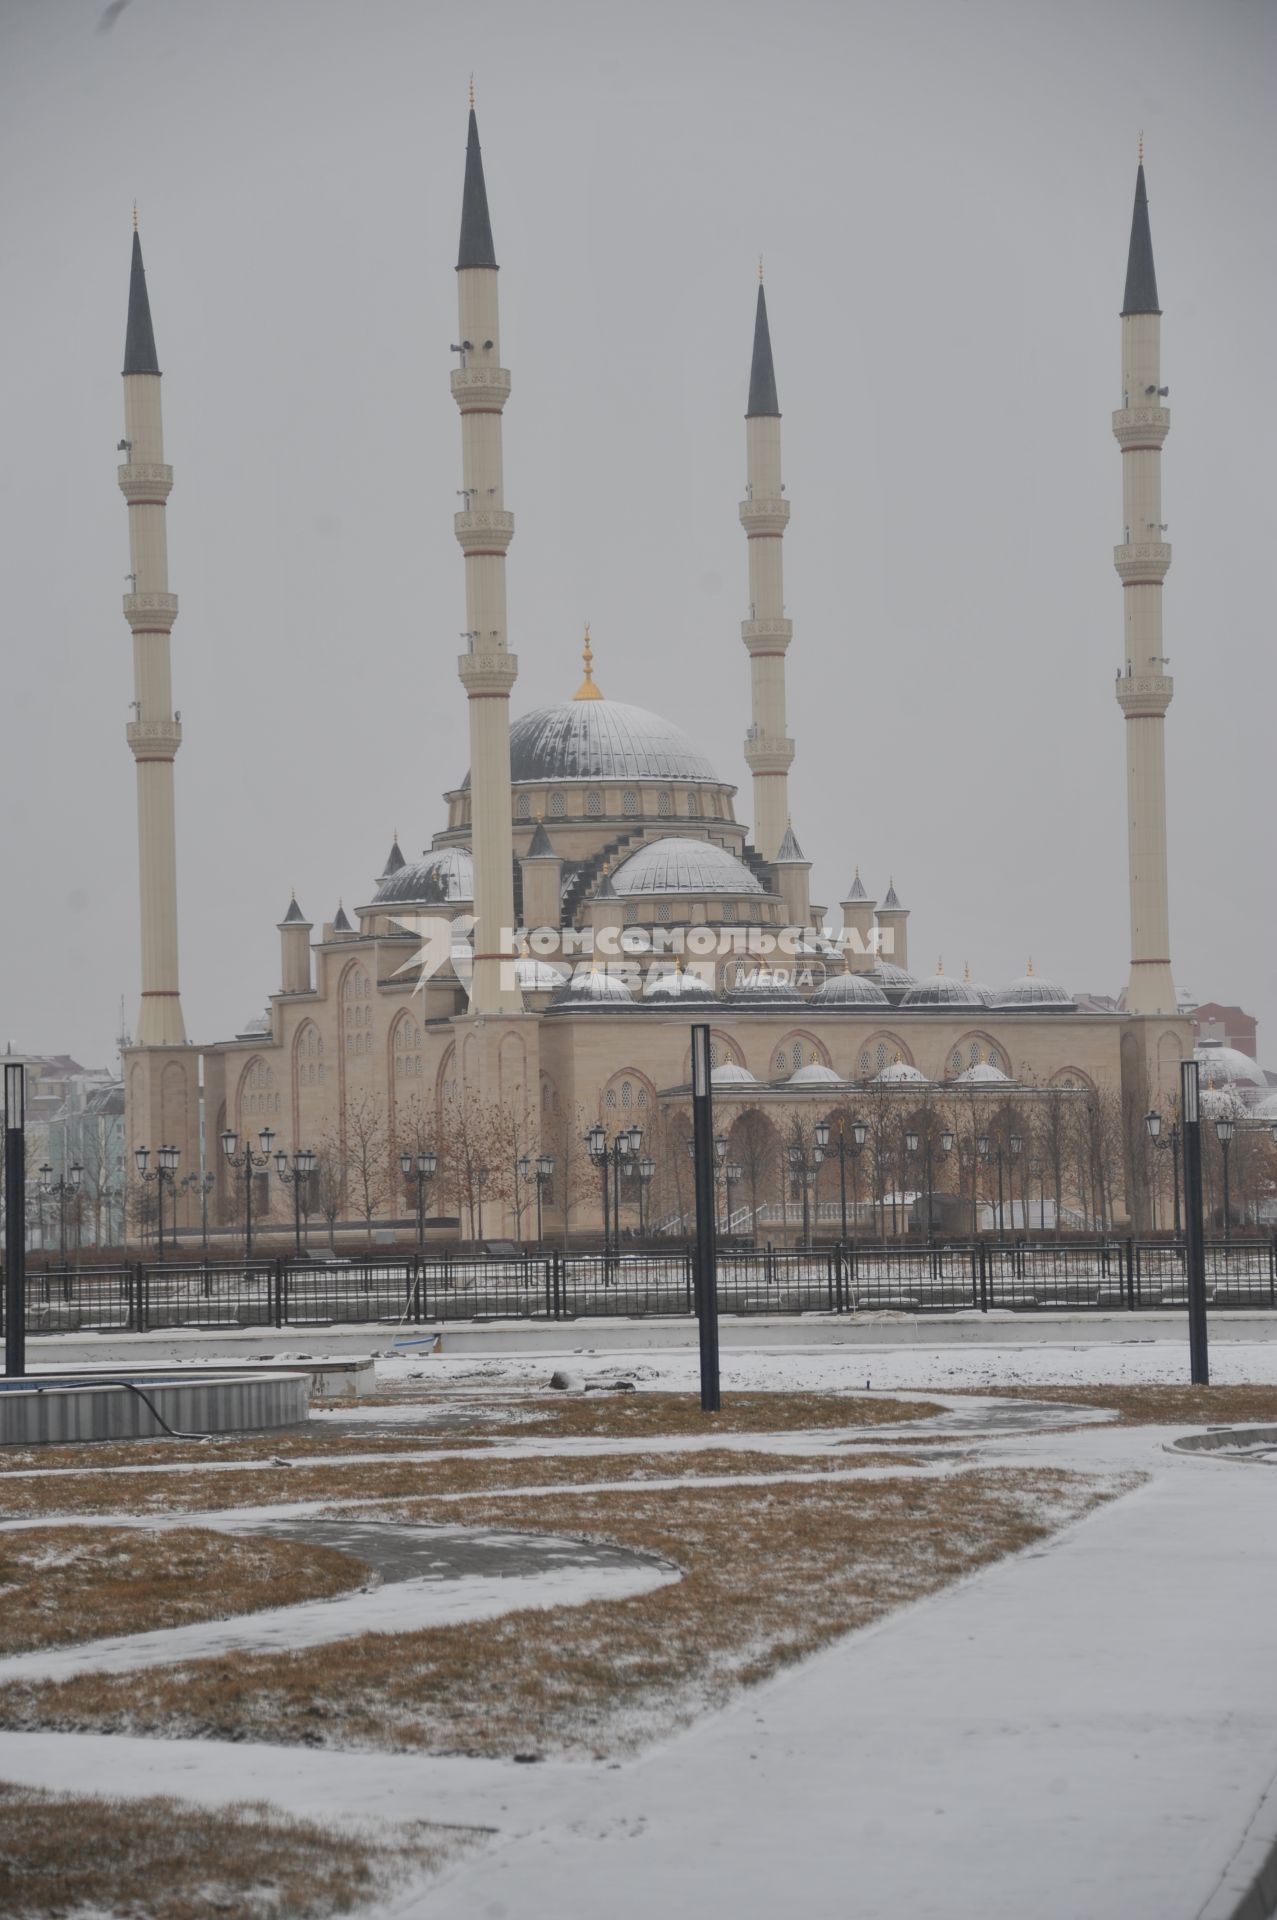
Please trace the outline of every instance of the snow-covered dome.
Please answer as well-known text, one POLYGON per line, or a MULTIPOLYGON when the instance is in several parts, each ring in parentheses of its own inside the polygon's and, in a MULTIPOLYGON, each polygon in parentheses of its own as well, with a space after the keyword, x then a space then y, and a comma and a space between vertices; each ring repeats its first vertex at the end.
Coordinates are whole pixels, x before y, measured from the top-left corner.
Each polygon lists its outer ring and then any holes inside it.
POLYGON ((1253 1117, 1270 1121, 1277 1122, 1277 1091, 1260 1102, 1250 1110, 1253 1117))
POLYGON ((628 981, 621 974, 593 965, 577 969, 557 996, 554 1005, 575 1007, 634 1005, 633 995, 628 981))
POLYGON ((825 1008, 856 1007, 870 1006, 881 1007, 890 1004, 884 992, 872 975, 865 973, 847 972, 829 977, 811 994, 810 1005, 825 1008))
POLYGON ((906 1083, 926 1083, 926 1077, 918 1068, 898 1060, 887 1065, 872 1077, 875 1083, 893 1084, 906 1083))
POLYGON ((732 1005, 744 1007, 806 1006, 804 998, 794 987, 786 974, 759 966, 728 983, 728 995, 732 1005))
POLYGON ((1201 1093, 1200 1103, 1203 1120, 1212 1124, 1219 1119, 1231 1119, 1235 1122, 1250 1118, 1251 1113, 1240 1091, 1234 1086, 1220 1086, 1215 1088, 1208 1088, 1201 1093))
POLYGON ((1200 1084, 1206 1088, 1216 1088, 1228 1086, 1267 1087, 1266 1076, 1254 1059, 1237 1049, 1219 1043, 1200 1042, 1196 1048, 1194 1057, 1198 1060, 1200 1084))
POLYGON ((1075 1007, 1075 1001, 1062 986, 1034 973, 1031 966, 1025 974, 997 993, 990 1004, 998 1010, 1011 1010, 1023 1008, 1048 1008, 1075 1007))
MULTIPOLYGON (((678 726, 644 709, 603 698, 573 699, 534 710, 512 721, 510 729, 511 778, 513 782, 563 783, 581 781, 665 780, 720 785, 715 769, 678 726)), ((468 788, 471 779, 468 771, 461 786, 468 788)))
POLYGON ((787 1084, 794 1085, 823 1084, 827 1083, 841 1084, 841 1076, 831 1068, 820 1062, 810 1062, 794 1071, 789 1077, 787 1084))
POLYGON ((536 956, 524 953, 515 962, 515 972, 517 984, 522 991, 529 992, 556 991, 562 987, 567 977, 562 969, 536 956))
POLYGON ((883 989, 906 988, 916 984, 916 977, 905 969, 880 956, 874 963, 871 976, 883 989))
POLYGON ((935 975, 919 981, 906 992, 900 1004, 904 1008, 925 1007, 980 1006, 985 1004, 978 991, 968 983, 944 974, 943 969, 938 969, 935 975))
POLYGON ((271 1035, 273 1031, 270 1011, 267 1011, 249 1019, 238 1031, 236 1038, 243 1039, 252 1039, 271 1035))
POLYGON ((470 848, 452 846, 432 850, 416 862, 406 862, 382 876, 374 896, 374 904, 429 905, 474 900, 474 867, 470 848))
POLYGON ((955 1083, 969 1085, 1009 1085, 1009 1076, 996 1066, 989 1062, 980 1062, 969 1067, 955 1076, 955 1083))
POLYGON ((754 873, 725 848, 699 838, 668 836, 642 844, 609 875, 615 894, 627 898, 644 894, 693 894, 760 895, 765 891, 754 873))
POLYGON ((711 1082, 716 1085, 746 1083, 756 1083, 756 1076, 746 1068, 734 1062, 728 1061, 712 1069, 711 1074, 711 1082))
POLYGON ((662 965, 658 963, 649 967, 643 990, 643 1000, 656 1003, 685 1000, 713 1000, 717 998, 714 987, 695 970, 662 965))

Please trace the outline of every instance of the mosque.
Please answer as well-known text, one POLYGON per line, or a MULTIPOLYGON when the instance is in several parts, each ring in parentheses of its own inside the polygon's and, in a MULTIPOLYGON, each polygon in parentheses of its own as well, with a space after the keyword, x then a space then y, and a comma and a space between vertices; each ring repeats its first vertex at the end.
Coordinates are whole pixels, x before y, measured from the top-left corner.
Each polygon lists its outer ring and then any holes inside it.
MULTIPOLYGON (((1022 960, 1010 985, 977 985, 959 971, 911 972, 906 908, 892 883, 876 898, 854 870, 835 928, 810 897, 810 868, 789 815, 785 672, 794 632, 785 611, 782 554, 790 507, 782 479, 781 418, 764 286, 758 285, 745 426, 747 482, 739 513, 746 542, 749 715, 743 754, 751 778, 752 822, 737 819, 736 791, 679 725, 605 695, 586 630, 582 681, 573 698, 510 718, 518 664, 507 623, 505 560, 515 527, 503 493, 502 432, 512 379, 501 360, 497 267, 475 111, 470 107, 458 261, 459 362, 450 375, 462 430, 463 510, 454 517, 466 578, 466 648, 456 663, 469 714, 470 768, 445 795, 446 821, 419 858, 405 858, 397 835, 365 899, 315 928, 294 897, 280 919, 280 976, 266 1011, 227 1040, 188 1042, 179 995, 174 762, 182 738, 170 685, 170 635, 178 607, 167 580, 164 515, 173 474, 163 457, 159 370, 139 238, 134 232, 124 373, 125 427, 119 482, 128 504, 133 591, 123 601, 134 644, 134 718, 126 731, 137 769, 143 984, 136 1042, 124 1055, 128 1148, 176 1144, 184 1171, 209 1166, 222 1219, 236 1218, 235 1173, 216 1146, 224 1132, 252 1142, 269 1126, 276 1152, 346 1143, 352 1113, 377 1114, 386 1164, 428 1140, 442 1155, 466 1112, 500 1111, 532 1156, 601 1121, 610 1133, 638 1126, 655 1148, 662 1120, 686 1107, 692 1020, 711 1023, 718 1126, 730 1134, 750 1115, 782 1141, 794 1118, 890 1097, 907 1113, 1039 1098, 1049 1089, 1110 1095, 1138 1114, 1174 1099, 1192 1031, 1178 1010, 1169 954, 1163 729, 1173 689, 1161 650, 1161 600, 1171 550, 1161 537, 1160 461, 1169 421, 1160 369, 1160 320, 1142 156, 1137 176, 1121 328, 1122 403, 1111 419, 1123 460, 1124 539, 1114 550, 1126 617, 1115 685, 1127 747, 1131 973, 1118 1011, 1093 1009, 1022 960)), ((262 1200, 291 1216, 286 1189, 263 1179, 262 1200)), ((407 1193, 392 1174, 386 1213, 409 1212, 407 1193)))

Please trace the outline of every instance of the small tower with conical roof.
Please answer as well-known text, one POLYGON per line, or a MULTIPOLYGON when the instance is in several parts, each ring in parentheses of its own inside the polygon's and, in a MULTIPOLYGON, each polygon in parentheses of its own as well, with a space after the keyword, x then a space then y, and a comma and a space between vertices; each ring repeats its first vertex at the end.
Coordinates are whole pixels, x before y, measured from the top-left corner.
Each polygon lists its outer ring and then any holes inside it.
POLYGON ((874 917, 877 901, 867 894, 857 865, 846 898, 841 902, 843 928, 848 937, 844 942, 844 951, 848 972, 869 972, 876 956, 874 937, 874 917))
POLYGON ((281 989, 284 994, 305 993, 312 991, 310 940, 313 924, 306 919, 294 892, 282 921, 277 923, 281 938, 281 989))
POLYGON ((788 821, 778 850, 772 862, 778 888, 784 901, 787 918, 791 926, 805 928, 811 925, 810 882, 811 862, 807 860, 794 832, 792 822, 788 821))
POLYGON ((525 925, 530 928, 541 927, 559 929, 561 925, 561 898, 563 863, 552 843, 543 823, 539 821, 535 827, 529 845, 521 860, 523 915, 525 925))
POLYGON ((877 921, 880 938, 881 957, 903 970, 907 970, 907 924, 910 911, 903 906, 894 886, 894 881, 890 879, 888 890, 877 910, 877 921))
POLYGON ((748 541, 750 610, 742 626, 742 638, 751 660, 751 721, 743 749, 753 777, 753 842, 763 858, 774 862, 784 838, 789 815, 788 773, 796 749, 787 732, 784 660, 792 638, 792 624, 784 614, 782 540, 790 515, 781 477, 780 416, 765 294, 760 265, 749 395, 746 418, 747 490, 738 512, 748 541))
POLYGON ((511 964, 514 914, 509 698, 518 670, 507 632, 505 558, 515 528, 503 496, 502 413, 510 392, 510 374, 501 366, 496 262, 472 92, 469 120, 458 265, 459 364, 450 378, 462 425, 463 510, 454 516, 454 529, 465 559, 467 631, 457 670, 468 697, 471 762, 471 820, 475 881, 475 943, 469 1010, 476 1014, 521 1011, 523 1004, 511 964))
POLYGON ((186 1040, 179 990, 174 778, 174 760, 181 742, 181 727, 172 700, 170 645, 178 599, 169 591, 166 536, 166 502, 173 483, 172 469, 164 460, 159 368, 140 241, 135 213, 123 374, 125 427, 118 483, 128 505, 131 573, 122 609, 132 633, 134 698, 133 717, 125 730, 137 773, 142 990, 135 1042, 139 1047, 183 1045, 186 1040))
POLYGON ((1138 1014, 1175 1014, 1176 998, 1170 959, 1165 788, 1164 722, 1174 689, 1162 648, 1162 588, 1172 557, 1161 516, 1161 451, 1171 423, 1160 368, 1160 311, 1153 256, 1141 140, 1122 314, 1122 405, 1113 415, 1113 430, 1122 453, 1124 537, 1113 553, 1124 596, 1124 647, 1115 690, 1126 723, 1131 969, 1126 995, 1127 1011, 1138 1014))

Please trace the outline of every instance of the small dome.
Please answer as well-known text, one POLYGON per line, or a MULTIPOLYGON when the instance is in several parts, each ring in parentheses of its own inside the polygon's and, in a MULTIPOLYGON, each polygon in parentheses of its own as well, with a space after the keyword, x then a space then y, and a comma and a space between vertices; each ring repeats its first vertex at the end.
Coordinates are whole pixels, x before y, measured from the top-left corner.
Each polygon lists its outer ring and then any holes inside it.
POLYGON ((805 999, 793 986, 787 975, 759 966, 728 985, 728 997, 731 1004, 739 1006, 805 1006, 805 999))
POLYGON ((467 847, 446 847, 433 850, 416 862, 406 862, 383 876, 376 891, 373 904, 421 905, 474 900, 474 871, 472 854, 467 847))
POLYGON ((756 1083, 756 1076, 746 1068, 734 1062, 728 1061, 712 1069, 710 1082, 717 1084, 756 1083))
POLYGON ((270 1012, 267 1011, 248 1020, 237 1033, 236 1038, 257 1038, 271 1035, 273 1030, 270 1012))
POLYGON ((871 975, 879 986, 885 989, 891 988, 910 987, 916 984, 916 977, 904 969, 887 960, 880 958, 874 964, 871 975))
POLYGON ((1200 1106, 1203 1119, 1213 1124, 1216 1120, 1228 1118, 1237 1121, 1249 1119, 1252 1111, 1247 1105, 1242 1095, 1234 1085, 1206 1089, 1200 1095, 1200 1106))
POLYGON ((882 1007, 890 1004, 884 992, 872 975, 865 973, 849 972, 829 977, 811 994, 810 1005, 825 1008, 868 1006, 882 1007))
MULTIPOLYGON (((603 698, 581 698, 541 708, 514 719, 510 728, 511 781, 551 783, 592 780, 621 781, 643 779, 719 784, 714 768, 680 728, 647 710, 603 698)), ((469 771, 461 784, 470 787, 469 771)))
POLYGON ((984 1006, 977 990, 968 983, 938 971, 935 975, 918 982, 906 992, 900 1004, 905 1008, 922 1007, 984 1006))
POLYGON ((956 1084, 974 1085, 1010 1084, 1008 1075, 990 1062, 980 1062, 966 1069, 954 1077, 956 1084))
POLYGON ((517 984, 522 991, 529 992, 557 991, 563 986, 567 977, 563 970, 538 957, 524 954, 515 961, 515 972, 517 984))
POLYGON ((811 1062, 795 1070, 789 1077, 787 1084, 794 1085, 817 1084, 826 1083, 841 1084, 842 1077, 831 1068, 819 1062, 811 1062))
POLYGON ((990 1004, 1001 1011, 1024 1008, 1075 1007, 1075 1002, 1065 989, 1052 981, 1030 971, 996 994, 990 1004))
POLYGON ((917 1068, 902 1061, 895 1061, 885 1067, 873 1077, 874 1083, 888 1084, 911 1083, 926 1083, 926 1076, 917 1068))
POLYGON ((1251 1109, 1252 1117, 1277 1122, 1277 1091, 1260 1102, 1251 1109))
POLYGON ((755 875, 727 849, 701 839, 671 835, 641 845, 609 875, 616 894, 621 897, 671 893, 694 894, 760 895, 765 891, 755 875))
POLYGON ((1203 1042, 1196 1047, 1194 1056, 1199 1064, 1199 1080, 1204 1088, 1218 1088, 1228 1086, 1267 1087, 1266 1077, 1256 1061, 1239 1050, 1219 1043, 1203 1042))
POLYGON ((554 1005, 579 1007, 593 1005, 617 1006, 634 1004, 630 985, 622 975, 592 965, 578 968, 557 996, 554 1005))
POLYGON ((649 1002, 688 1000, 716 1000, 717 995, 712 985, 693 969, 681 969, 657 963, 648 968, 642 997, 649 1002))

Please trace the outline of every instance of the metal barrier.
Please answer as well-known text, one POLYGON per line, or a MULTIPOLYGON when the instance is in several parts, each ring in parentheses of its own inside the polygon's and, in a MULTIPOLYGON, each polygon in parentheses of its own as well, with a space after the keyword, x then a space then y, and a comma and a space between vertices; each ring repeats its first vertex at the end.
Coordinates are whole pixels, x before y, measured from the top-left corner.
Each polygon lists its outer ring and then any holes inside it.
MULTIPOLYGON (((695 1309, 690 1249, 574 1254, 540 1251, 513 1257, 379 1255, 327 1264, 284 1261, 178 1262, 28 1273, 26 1322, 31 1333, 314 1326, 340 1324, 436 1324, 453 1320, 563 1319, 692 1315, 695 1309)), ((720 1251, 718 1270, 719 1307, 724 1314, 884 1311, 906 1312, 1147 1310, 1186 1307, 1184 1249, 1178 1244, 1127 1239, 1063 1243, 984 1239, 928 1245, 899 1242, 720 1251)), ((1208 1303, 1215 1308, 1277 1308, 1277 1241, 1235 1240, 1207 1246, 1208 1303)))

